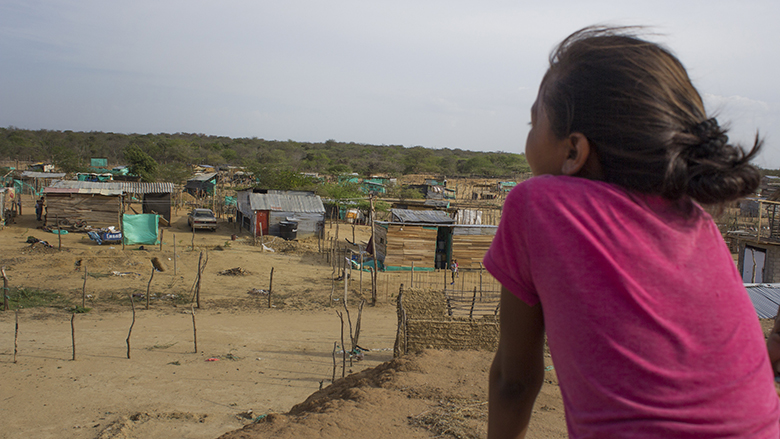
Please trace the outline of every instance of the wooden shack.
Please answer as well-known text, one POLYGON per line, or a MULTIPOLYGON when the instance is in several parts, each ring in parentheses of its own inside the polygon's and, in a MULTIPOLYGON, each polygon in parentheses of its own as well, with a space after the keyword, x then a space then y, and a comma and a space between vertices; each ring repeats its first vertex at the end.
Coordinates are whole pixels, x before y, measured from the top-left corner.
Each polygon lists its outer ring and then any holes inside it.
POLYGON ((171 194, 174 190, 175 184, 168 182, 150 183, 125 181, 99 182, 59 180, 44 190, 48 212, 48 220, 52 222, 55 214, 70 220, 70 218, 86 221, 88 225, 95 227, 106 227, 102 225, 106 220, 106 212, 117 215, 117 219, 109 225, 118 226, 119 216, 122 212, 122 201, 136 199, 142 202, 143 213, 150 213, 159 214, 169 222, 171 221, 171 194), (119 208, 114 212, 113 204, 119 202, 119 208), (61 194, 71 194, 69 200, 61 194), (101 197, 109 197, 101 201, 101 197))
POLYGON ((491 244, 497 227, 484 225, 456 225, 454 220, 443 211, 423 211, 400 209, 391 209, 391 221, 383 222, 375 221, 376 257, 381 261, 387 271, 410 270, 414 262, 414 270, 429 270, 449 268, 451 261, 457 259, 459 266, 464 269, 479 268, 485 253, 491 244))
POLYGON ((85 189, 48 187, 44 189, 46 212, 46 224, 51 225, 57 225, 55 219, 62 224, 72 224, 83 221, 89 226, 100 228, 113 226, 119 228, 120 223, 122 204, 122 190, 110 189, 85 189))
POLYGON ((486 253, 492 243, 494 237, 497 230, 497 226, 487 225, 462 225, 453 227, 452 236, 452 247, 451 258, 457 260, 460 268, 467 269, 475 269, 479 268, 486 253))

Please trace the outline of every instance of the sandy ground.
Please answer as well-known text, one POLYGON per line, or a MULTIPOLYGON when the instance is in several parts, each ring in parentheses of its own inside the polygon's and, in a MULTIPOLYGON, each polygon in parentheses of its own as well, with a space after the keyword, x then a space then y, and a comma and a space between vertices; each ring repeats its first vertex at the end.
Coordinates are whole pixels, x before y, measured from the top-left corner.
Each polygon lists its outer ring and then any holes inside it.
MULTIPOLYGON (((344 282, 331 282, 333 271, 313 239, 290 244, 273 237, 266 245, 276 251, 267 253, 242 234, 222 219, 218 232, 189 232, 184 211, 178 213, 163 234, 163 246, 95 245, 84 233, 63 234, 61 252, 57 236, 39 229, 30 200, 25 199, 24 214, 0 232, 0 266, 4 266, 12 288, 45 289, 59 293, 72 305, 81 305, 83 288, 89 313, 77 313, 73 319, 76 361, 72 360, 71 315, 64 306, 18 310, 19 331, 15 347, 15 310, 0 312, 0 415, 3 419, 2 438, 214 438, 247 425, 269 429, 245 437, 275 437, 282 434, 277 427, 308 419, 306 432, 288 433, 288 437, 323 437, 322 429, 331 431, 324 437, 365 437, 366 430, 347 427, 353 420, 340 419, 337 413, 321 414, 319 418, 284 414, 311 396, 321 412, 324 405, 337 407, 341 416, 352 416, 341 402, 346 390, 372 381, 355 379, 353 373, 380 375, 383 371, 401 379, 400 384, 386 384, 394 397, 368 398, 361 402, 353 393, 372 395, 374 387, 346 392, 354 405, 383 423, 394 422, 395 430, 372 430, 371 437, 436 437, 443 431, 425 417, 445 396, 468 390, 475 423, 459 427, 463 437, 481 437, 485 429, 486 373, 492 353, 434 352, 399 362, 391 362, 397 319, 392 292, 380 285, 378 306, 363 307, 359 345, 368 350, 361 361, 347 362, 344 380, 340 352, 334 369, 334 343, 341 345, 341 323, 334 310, 343 310, 344 282), (201 284, 201 308, 195 310, 196 352, 190 302, 200 251, 209 257, 201 284), (153 256, 164 263, 166 270, 155 274, 149 287, 153 256), (248 273, 242 276, 223 276, 216 273, 240 266, 248 273), (51 242, 52 249, 26 243, 28 235, 51 242), (272 290, 271 309, 266 294, 249 294, 249 290, 272 290), (145 309, 147 285, 150 290, 150 309, 145 309), (129 360, 126 342, 132 324, 129 360), (134 325, 130 297, 136 307, 134 325), (84 266, 89 274, 84 287, 84 266), (336 384, 330 387, 335 370, 336 384)), ((354 281, 348 287, 348 302, 353 325, 357 318, 359 299, 369 297, 368 277, 361 292, 354 281)), ((368 241, 368 228, 356 227, 356 241, 368 241)), ((351 227, 341 225, 341 236, 352 240, 351 227)), ((558 427, 562 426, 562 408, 558 410, 558 427)), ((334 236, 336 228, 328 228, 327 235, 334 236)))

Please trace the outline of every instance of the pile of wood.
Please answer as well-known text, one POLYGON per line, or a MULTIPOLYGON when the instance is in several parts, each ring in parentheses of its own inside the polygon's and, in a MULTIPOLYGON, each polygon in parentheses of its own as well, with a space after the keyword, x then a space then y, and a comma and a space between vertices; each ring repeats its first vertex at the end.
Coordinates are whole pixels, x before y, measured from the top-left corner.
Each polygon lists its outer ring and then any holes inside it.
POLYGON ((244 269, 240 267, 237 267, 229 269, 218 272, 219 275, 241 276, 249 274, 249 272, 244 269))

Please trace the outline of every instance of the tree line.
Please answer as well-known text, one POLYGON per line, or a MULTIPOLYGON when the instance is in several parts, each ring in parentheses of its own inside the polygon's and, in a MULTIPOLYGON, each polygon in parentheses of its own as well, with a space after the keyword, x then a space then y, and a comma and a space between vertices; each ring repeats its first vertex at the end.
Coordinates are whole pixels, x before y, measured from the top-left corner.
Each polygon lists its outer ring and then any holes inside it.
POLYGON ((377 174, 396 176, 407 174, 434 174, 452 177, 473 177, 512 178, 530 170, 523 154, 500 152, 480 152, 457 149, 434 149, 417 146, 408 148, 400 145, 376 145, 330 140, 323 142, 308 142, 269 140, 255 137, 241 138, 182 133, 168 134, 129 134, 41 130, 28 130, 9 127, 0 129, 0 157, 11 160, 25 160, 51 162, 64 172, 88 172, 91 158, 107 158, 110 166, 127 165, 139 159, 139 151, 157 163, 156 173, 174 181, 188 177, 189 164, 230 165, 269 172, 294 173, 306 172, 333 175, 356 173, 365 177, 377 174))

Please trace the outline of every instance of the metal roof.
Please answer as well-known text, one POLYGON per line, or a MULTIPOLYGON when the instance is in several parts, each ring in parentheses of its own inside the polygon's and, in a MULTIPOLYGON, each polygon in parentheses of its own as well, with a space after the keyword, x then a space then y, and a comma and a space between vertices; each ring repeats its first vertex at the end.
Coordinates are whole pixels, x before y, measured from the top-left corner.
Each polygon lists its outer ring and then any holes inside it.
POLYGON ((211 173, 196 175, 188 179, 188 181, 206 181, 210 180, 219 174, 215 172, 211 173))
POLYGON ((451 218, 445 211, 427 210, 423 211, 419 210, 395 209, 391 209, 391 217, 393 221, 413 223, 447 224, 453 224, 455 219, 451 218))
MULTIPOLYGON (((102 193, 106 191, 111 191, 121 193, 135 193, 139 194, 156 193, 172 193, 175 187, 174 183, 168 182, 152 182, 154 183, 142 182, 114 181, 104 182, 79 181, 66 180, 57 180, 49 188, 77 190, 78 191, 73 193, 102 193)), ((58 191, 48 191, 52 193, 58 191)))
POLYGON ((776 316, 778 312, 778 307, 780 304, 780 284, 774 283, 772 284, 745 284, 746 289, 757 313, 760 318, 772 318, 776 316))
POLYGON ((285 194, 287 195, 267 193, 269 194, 249 193, 250 210, 265 210, 300 213, 325 213, 325 209, 320 197, 316 195, 295 195, 285 194))
POLYGON ((74 194, 72 193, 80 194, 86 194, 110 196, 119 196, 123 193, 121 190, 104 187, 105 188, 79 188, 57 187, 52 187, 50 186, 43 189, 44 194, 74 194))
POLYGON ((61 179, 61 178, 65 177, 66 173, 50 173, 44 172, 28 171, 24 171, 21 173, 21 177, 26 178, 57 178, 61 179))

